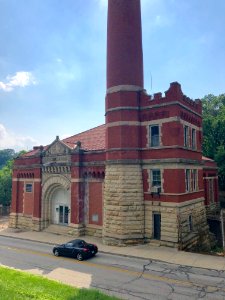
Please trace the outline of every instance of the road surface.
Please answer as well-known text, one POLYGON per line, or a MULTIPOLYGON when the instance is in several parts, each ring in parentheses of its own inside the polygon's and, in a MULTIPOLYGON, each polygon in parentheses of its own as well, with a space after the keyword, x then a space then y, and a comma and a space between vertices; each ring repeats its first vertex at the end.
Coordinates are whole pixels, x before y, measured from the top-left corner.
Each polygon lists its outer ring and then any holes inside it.
POLYGON ((0 264, 36 274, 42 275, 74 286, 88 288, 95 288, 107 294, 116 296, 122 299, 136 300, 139 299, 177 299, 181 300, 190 299, 205 299, 220 300, 225 299, 225 272, 184 266, 143 259, 138 259, 108 254, 100 253, 94 258, 81 262, 71 258, 55 257, 52 253, 52 246, 47 244, 0 236, 0 264))

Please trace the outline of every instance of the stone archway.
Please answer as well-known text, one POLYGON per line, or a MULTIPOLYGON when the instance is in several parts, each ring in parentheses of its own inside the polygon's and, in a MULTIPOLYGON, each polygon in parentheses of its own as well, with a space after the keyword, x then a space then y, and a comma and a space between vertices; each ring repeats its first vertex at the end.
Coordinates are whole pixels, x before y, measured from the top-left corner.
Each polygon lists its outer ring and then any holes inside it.
POLYGON ((50 222, 51 224, 64 225, 68 225, 70 222, 70 210, 71 206, 70 202, 70 195, 69 191, 64 188, 60 187, 59 187, 55 189, 51 195, 50 200, 50 218, 51 216, 50 222))
POLYGON ((47 179, 44 183, 42 187, 42 229, 46 228, 51 224, 58 224, 62 223, 64 225, 69 224, 70 220, 69 215, 67 221, 65 215, 67 209, 69 213, 71 205, 71 181, 66 177, 62 175, 53 175, 47 179), (60 221, 60 213, 64 215, 61 223, 60 221))

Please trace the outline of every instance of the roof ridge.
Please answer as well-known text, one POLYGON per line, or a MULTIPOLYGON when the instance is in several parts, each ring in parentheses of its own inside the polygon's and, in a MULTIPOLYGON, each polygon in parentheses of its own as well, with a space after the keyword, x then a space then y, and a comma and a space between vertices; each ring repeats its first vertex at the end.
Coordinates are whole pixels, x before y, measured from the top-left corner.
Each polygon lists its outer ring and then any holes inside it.
POLYGON ((99 125, 95 127, 89 129, 78 133, 73 135, 61 140, 62 141, 64 141, 68 139, 72 138, 76 136, 87 132, 98 128, 98 127, 102 127, 106 125, 104 124, 100 124, 102 125, 99 125))

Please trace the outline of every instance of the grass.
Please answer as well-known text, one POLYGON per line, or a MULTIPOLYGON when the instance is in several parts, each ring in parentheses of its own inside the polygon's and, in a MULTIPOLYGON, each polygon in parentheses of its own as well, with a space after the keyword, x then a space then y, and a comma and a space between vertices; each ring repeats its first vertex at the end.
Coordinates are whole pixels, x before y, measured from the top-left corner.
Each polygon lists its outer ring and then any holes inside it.
POLYGON ((76 288, 50 280, 40 276, 32 275, 31 274, 4 267, 0 267, 0 300, 25 300, 29 299, 38 300, 89 300, 114 300, 118 299, 118 298, 105 295, 97 290, 85 289, 80 289, 76 288))

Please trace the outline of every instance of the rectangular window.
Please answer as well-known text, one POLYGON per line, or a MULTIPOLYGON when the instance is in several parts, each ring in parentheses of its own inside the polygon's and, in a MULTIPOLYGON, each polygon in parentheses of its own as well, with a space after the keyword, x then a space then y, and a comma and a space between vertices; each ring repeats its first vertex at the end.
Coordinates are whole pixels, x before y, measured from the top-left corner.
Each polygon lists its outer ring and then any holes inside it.
POLYGON ((98 214, 93 214, 92 217, 92 221, 94 222, 98 222, 99 221, 99 217, 98 214))
POLYGON ((27 183, 25 186, 25 191, 28 192, 32 192, 33 190, 33 185, 31 183, 27 183))
POLYGON ((188 222, 189 232, 193 231, 193 220, 192 215, 189 215, 188 220, 188 222))
POLYGON ((190 171, 191 170, 187 169, 185 171, 185 178, 186 190, 187 192, 191 190, 190 179, 190 171))
POLYGON ((156 193, 160 193, 161 191, 161 171, 158 169, 154 170, 152 170, 151 173, 151 191, 156 193))
POLYGON ((195 191, 197 190, 197 178, 198 180, 197 175, 197 170, 192 170, 192 190, 195 191))
POLYGON ((159 125, 153 125, 151 126, 150 127, 150 147, 158 147, 160 145, 159 138, 159 125))
POLYGON ((189 127, 185 125, 184 128, 184 147, 188 147, 189 145, 189 127))
POLYGON ((192 149, 196 149, 196 130, 194 129, 192 129, 192 149))

